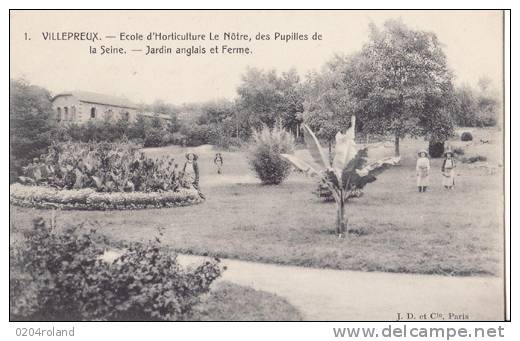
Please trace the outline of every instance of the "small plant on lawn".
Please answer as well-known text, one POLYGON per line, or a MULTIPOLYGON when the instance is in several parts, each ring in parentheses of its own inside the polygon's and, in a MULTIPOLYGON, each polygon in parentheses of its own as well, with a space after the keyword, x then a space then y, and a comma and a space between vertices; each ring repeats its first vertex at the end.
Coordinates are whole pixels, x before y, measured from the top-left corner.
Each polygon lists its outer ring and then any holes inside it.
POLYGON ((10 250, 10 315, 12 320, 42 320, 46 321, 83 320, 114 321, 135 321, 184 320, 189 318, 194 306, 199 303, 201 296, 209 291, 210 284, 222 273, 217 261, 208 261, 193 270, 184 270, 178 265, 175 255, 162 249, 159 240, 147 243, 134 243, 127 246, 125 251, 112 260, 103 259, 105 242, 92 230, 86 231, 78 227, 68 228, 62 233, 53 232, 41 219, 35 222, 33 229, 26 231, 20 245, 11 245, 10 250))
POLYGON ((353 191, 362 189, 367 184, 376 180, 376 175, 391 166, 399 163, 400 157, 389 157, 367 165, 367 161, 368 147, 357 150, 354 140, 355 138, 355 116, 351 117, 351 126, 343 135, 340 131, 336 135, 336 141, 335 154, 332 163, 329 160, 315 135, 307 125, 303 125, 305 132, 305 141, 314 161, 312 165, 290 154, 282 154, 282 157, 289 161, 296 167, 308 174, 312 176, 319 176, 323 182, 327 185, 332 194, 337 205, 336 224, 336 232, 340 238, 348 231, 348 220, 346 217, 346 205, 350 196, 353 191))
POLYGON ((458 156, 461 156, 465 154, 465 152, 463 148, 461 147, 457 147, 453 149, 454 154, 458 156))
POLYGON ((462 161, 463 163, 467 163, 469 164, 479 162, 483 162, 487 161, 487 157, 480 155, 475 155, 477 156, 464 157, 463 156, 462 161))
POLYGON ((249 164, 263 184, 271 185, 272 184, 280 184, 290 174, 291 168, 291 164, 284 159, 280 154, 291 153, 294 149, 294 139, 291 133, 286 132, 279 124, 272 129, 265 127, 261 131, 254 130, 252 136, 252 142, 249 153, 249 164))
POLYGON ((473 139, 473 137, 471 133, 469 132, 463 132, 461 136, 461 141, 472 141, 473 139))

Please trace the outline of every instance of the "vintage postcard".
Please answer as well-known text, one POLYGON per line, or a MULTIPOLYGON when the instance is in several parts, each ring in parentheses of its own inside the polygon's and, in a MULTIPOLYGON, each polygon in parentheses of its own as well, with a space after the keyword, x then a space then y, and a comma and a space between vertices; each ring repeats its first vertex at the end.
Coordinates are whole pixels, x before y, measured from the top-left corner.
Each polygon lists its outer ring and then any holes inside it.
POLYGON ((504 77, 506 10, 10 10, 9 164, 10 260, 9 319, 17 321, 508 321, 506 247, 505 176, 510 157, 505 154, 505 96, 509 89, 504 77))

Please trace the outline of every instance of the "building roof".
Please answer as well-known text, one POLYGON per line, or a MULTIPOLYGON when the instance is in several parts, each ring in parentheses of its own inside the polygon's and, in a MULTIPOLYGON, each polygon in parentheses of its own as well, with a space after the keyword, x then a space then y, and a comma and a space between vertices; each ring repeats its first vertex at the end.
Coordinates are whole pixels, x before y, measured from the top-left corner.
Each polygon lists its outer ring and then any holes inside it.
POLYGON ((138 109, 138 106, 127 99, 119 97, 102 94, 92 92, 82 91, 71 91, 67 92, 64 92, 57 95, 53 98, 53 100, 61 96, 72 96, 76 97, 79 101, 83 102, 108 105, 126 108, 134 109, 138 109))

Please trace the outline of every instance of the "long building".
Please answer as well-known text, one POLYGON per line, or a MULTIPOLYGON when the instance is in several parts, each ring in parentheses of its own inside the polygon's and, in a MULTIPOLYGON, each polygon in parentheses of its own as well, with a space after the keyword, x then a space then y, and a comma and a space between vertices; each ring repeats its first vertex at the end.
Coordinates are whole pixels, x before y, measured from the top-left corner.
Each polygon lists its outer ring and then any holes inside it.
POLYGON ((52 103, 56 121, 64 124, 71 123, 81 124, 91 121, 103 121, 108 119, 115 120, 122 118, 126 119, 131 122, 135 121, 140 114, 150 120, 155 117, 164 120, 171 120, 170 116, 166 114, 146 112, 139 109, 137 105, 126 99, 97 93, 82 91, 71 91, 58 94, 52 99, 52 103))

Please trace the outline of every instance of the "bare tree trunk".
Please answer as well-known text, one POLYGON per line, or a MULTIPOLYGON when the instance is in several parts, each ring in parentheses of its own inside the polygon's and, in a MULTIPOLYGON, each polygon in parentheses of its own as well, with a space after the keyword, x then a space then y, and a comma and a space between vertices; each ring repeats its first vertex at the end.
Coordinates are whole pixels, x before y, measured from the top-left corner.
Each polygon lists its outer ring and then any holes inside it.
POLYGON ((400 141, 399 135, 397 132, 395 135, 394 146, 395 156, 398 157, 400 156, 400 149, 399 151, 400 141))
POLYGON ((332 151, 332 142, 330 139, 328 142, 328 153, 329 151, 328 155, 329 163, 332 167, 333 160, 332 151))

